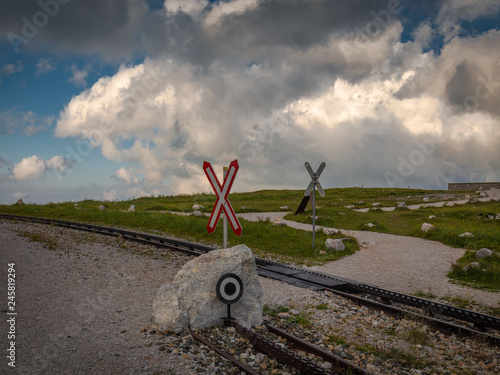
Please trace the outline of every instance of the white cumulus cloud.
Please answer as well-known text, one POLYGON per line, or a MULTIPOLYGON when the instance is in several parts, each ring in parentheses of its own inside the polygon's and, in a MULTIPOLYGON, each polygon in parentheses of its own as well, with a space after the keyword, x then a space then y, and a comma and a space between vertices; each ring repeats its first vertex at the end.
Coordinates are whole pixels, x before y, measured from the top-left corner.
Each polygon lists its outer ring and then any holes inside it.
POLYGON ((20 181, 34 179, 44 179, 47 171, 52 170, 56 171, 60 174, 64 174, 73 163, 61 155, 55 156, 46 161, 42 158, 33 154, 32 156, 24 158, 12 167, 12 178, 17 181, 20 181))

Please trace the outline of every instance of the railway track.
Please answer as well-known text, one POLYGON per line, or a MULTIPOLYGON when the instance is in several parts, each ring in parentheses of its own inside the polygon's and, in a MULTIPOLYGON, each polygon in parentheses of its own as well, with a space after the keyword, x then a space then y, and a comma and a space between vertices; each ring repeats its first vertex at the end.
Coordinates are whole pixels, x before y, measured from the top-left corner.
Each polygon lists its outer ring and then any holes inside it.
MULTIPOLYGON (((381 310, 392 316, 412 318, 424 322, 433 328, 447 333, 468 337, 478 338, 496 346, 500 346, 500 318, 396 292, 360 283, 355 281, 301 268, 290 266, 256 257, 257 272, 261 276, 276 279, 293 285, 318 291, 325 290, 346 298, 373 309, 381 310), (421 312, 411 311, 419 308, 421 312)), ((13 215, 0 213, 0 218, 53 225, 117 237, 196 256, 206 253, 214 249, 213 247, 181 241, 176 239, 109 227, 59 220, 13 215)))
MULTIPOLYGON (((241 325, 237 320, 230 318, 226 318, 223 324, 227 327, 233 327, 237 333, 248 340, 248 342, 258 350, 297 370, 302 374, 315 375, 331 375, 339 373, 343 374, 366 375, 372 375, 373 373, 347 360, 328 352, 321 348, 297 337, 270 324, 266 324, 267 330, 278 337, 284 338, 287 344, 286 346, 270 339, 261 334, 259 334, 252 329, 241 325), (298 353, 300 351, 305 352, 313 355, 323 361, 329 362, 333 371, 322 367, 313 362, 309 358, 298 353)), ((235 358, 222 349, 218 347, 205 337, 191 331, 191 336, 216 352, 220 355, 229 360, 247 374, 254 375, 258 374, 252 369, 235 358)))

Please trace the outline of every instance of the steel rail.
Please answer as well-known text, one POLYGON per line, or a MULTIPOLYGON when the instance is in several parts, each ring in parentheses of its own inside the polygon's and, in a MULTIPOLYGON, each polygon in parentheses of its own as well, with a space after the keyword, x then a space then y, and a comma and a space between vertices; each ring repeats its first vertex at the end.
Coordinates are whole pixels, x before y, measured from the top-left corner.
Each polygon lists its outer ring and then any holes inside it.
POLYGON ((239 334, 247 339, 256 348, 272 356, 281 362, 298 370, 303 374, 312 375, 333 375, 332 372, 315 364, 311 360, 306 357, 301 356, 289 350, 285 347, 266 338, 265 336, 258 334, 250 328, 244 327, 236 319, 225 319, 224 325, 234 327, 239 334))
POLYGON ((319 347, 301 339, 287 332, 269 324, 265 326, 273 333, 286 339, 290 346, 318 356, 331 363, 334 370, 343 373, 359 375, 372 375, 373 372, 362 368, 351 362, 335 355, 319 347))
POLYGON ((444 315, 473 323, 477 327, 481 329, 491 328, 500 331, 500 318, 456 307, 438 303, 425 299, 413 296, 387 290, 373 286, 362 284, 349 284, 349 290, 350 290, 360 293, 364 293, 380 297, 384 301, 401 303, 407 305, 421 308, 433 314, 437 314, 444 315))
MULTIPOLYGON (((463 337, 468 337, 479 338, 492 345, 496 346, 500 346, 500 337, 492 335, 466 327, 451 323, 440 319, 436 319, 428 316, 413 312, 365 298, 349 293, 332 288, 322 287, 321 290, 325 290, 353 301, 369 308, 383 311, 389 315, 400 318, 406 318, 425 323, 432 328, 448 334, 456 334, 463 337)), ((312 282, 303 282, 305 288, 309 283, 312 290, 316 285, 312 282)))
POLYGON ((493 316, 439 303, 425 299, 364 284, 315 271, 305 269, 281 264, 263 259, 256 259, 256 263, 261 271, 262 276, 272 277, 273 273, 282 277, 276 276, 276 279, 297 278, 303 281, 303 287, 307 287, 317 290, 328 288, 346 292, 364 293, 378 297, 387 302, 397 302, 406 305, 420 308, 433 314, 439 314, 472 323, 481 330, 491 329, 500 331, 500 318, 493 316), (338 282, 338 285, 332 285, 338 282))
POLYGON ((237 366, 246 373, 252 375, 259 375, 258 373, 232 356, 201 336, 191 331, 190 332, 191 336, 205 345, 209 347, 220 355, 229 360, 234 364, 237 366))
POLYGON ((116 228, 101 226, 90 224, 51 219, 15 215, 0 213, 0 218, 38 223, 42 224, 53 225, 92 232, 110 236, 119 237, 133 241, 182 252, 191 255, 200 255, 215 249, 211 247, 170 238, 150 234, 142 233, 116 228))

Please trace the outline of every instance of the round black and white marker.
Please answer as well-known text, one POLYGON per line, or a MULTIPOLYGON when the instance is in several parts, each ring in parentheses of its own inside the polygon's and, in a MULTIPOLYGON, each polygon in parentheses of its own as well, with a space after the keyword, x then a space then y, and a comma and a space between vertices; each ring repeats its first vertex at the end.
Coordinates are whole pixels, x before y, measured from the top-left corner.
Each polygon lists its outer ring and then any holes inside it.
POLYGON ((237 275, 230 273, 224 275, 218 280, 216 288, 217 298, 218 296, 219 300, 226 304, 233 304, 237 302, 241 297, 243 293, 243 284, 241 280, 237 275))

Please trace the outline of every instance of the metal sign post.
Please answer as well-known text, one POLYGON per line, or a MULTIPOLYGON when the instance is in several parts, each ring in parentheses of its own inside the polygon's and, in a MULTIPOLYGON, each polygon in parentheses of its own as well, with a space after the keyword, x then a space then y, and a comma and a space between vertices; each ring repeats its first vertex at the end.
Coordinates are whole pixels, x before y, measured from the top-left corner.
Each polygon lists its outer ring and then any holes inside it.
MULTIPOLYGON (((227 249, 228 232, 227 221, 227 215, 223 213, 222 212, 223 220, 223 248, 226 249, 227 249)), ((225 181, 228 168, 229 167, 223 167, 223 178, 225 181)))
POLYGON ((312 190, 312 196, 313 218, 313 250, 315 247, 315 190, 317 189, 321 196, 325 198, 325 193, 320 183, 319 182, 319 178, 324 169, 326 165, 324 161, 321 163, 318 169, 315 174, 308 162, 306 162, 305 167, 311 177, 311 181, 303 195, 305 196, 309 196, 312 190))

